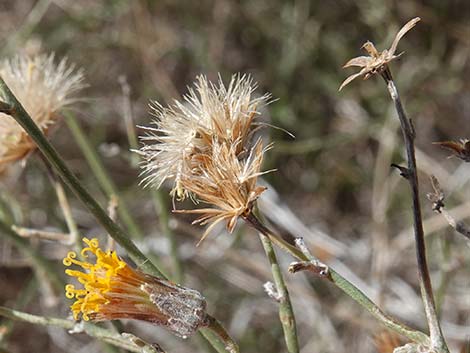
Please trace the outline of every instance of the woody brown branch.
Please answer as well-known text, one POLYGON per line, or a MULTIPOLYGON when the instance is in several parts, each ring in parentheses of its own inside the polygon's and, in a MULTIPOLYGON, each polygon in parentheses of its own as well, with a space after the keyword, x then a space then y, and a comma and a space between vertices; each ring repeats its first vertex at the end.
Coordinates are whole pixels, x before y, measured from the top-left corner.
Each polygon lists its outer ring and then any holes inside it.
POLYGON ((406 150, 407 158, 407 179, 410 185, 412 195, 413 223, 416 246, 416 252, 418 267, 418 271, 421 293, 423 300, 425 312, 429 327, 432 347, 444 352, 448 351, 440 326, 435 305, 432 286, 427 262, 421 209, 419 195, 419 185, 417 171, 414 142, 415 138, 415 131, 412 122, 407 116, 403 107, 398 91, 396 87, 391 72, 387 66, 382 74, 386 83, 390 95, 394 103, 400 123, 406 150))

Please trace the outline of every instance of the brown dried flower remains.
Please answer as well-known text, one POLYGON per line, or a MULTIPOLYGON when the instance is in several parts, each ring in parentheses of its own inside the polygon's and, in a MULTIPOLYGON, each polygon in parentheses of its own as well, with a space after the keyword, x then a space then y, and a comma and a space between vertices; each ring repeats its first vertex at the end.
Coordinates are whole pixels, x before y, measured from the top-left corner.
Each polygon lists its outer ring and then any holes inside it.
POLYGON ((439 145, 441 147, 451 151, 452 152, 452 156, 454 156, 466 162, 470 162, 470 140, 466 139, 462 139, 459 141, 450 141, 434 142, 433 144, 439 145))
POLYGON ((216 224, 226 220, 228 232, 233 232, 238 218, 248 216, 251 211, 253 204, 259 196, 267 188, 256 185, 258 176, 268 172, 260 172, 264 153, 270 146, 263 148, 262 141, 258 140, 243 159, 239 159, 236 152, 239 148, 239 143, 231 144, 213 142, 212 149, 208 154, 198 154, 192 161, 195 165, 190 173, 185 173, 181 180, 182 187, 195 195, 203 202, 214 207, 200 209, 177 211, 181 213, 192 213, 202 215, 193 223, 210 224, 200 241, 202 241, 216 224))
POLYGON ((402 37, 420 21, 419 16, 411 20, 404 25, 397 34, 390 48, 386 49, 381 52, 377 50, 372 42, 368 41, 361 47, 368 53, 368 56, 361 56, 353 58, 342 67, 345 68, 354 66, 362 68, 359 72, 348 77, 341 85, 339 89, 340 90, 356 78, 363 76, 364 80, 369 78, 372 74, 381 74, 386 68, 388 63, 400 57, 403 53, 396 55, 395 54, 398 44, 402 37))
POLYGON ((255 120, 259 113, 257 109, 268 101, 269 94, 254 99, 253 94, 256 87, 249 76, 234 75, 227 89, 220 79, 218 85, 211 83, 203 76, 198 77, 195 89, 190 89, 183 102, 176 101, 172 107, 165 108, 155 102, 152 106, 157 119, 153 122, 156 127, 144 127, 148 134, 140 139, 146 144, 138 151, 144 158, 143 171, 146 175, 143 180, 144 184, 160 187, 166 180, 173 180, 173 193, 179 201, 189 195, 211 206, 201 209, 177 211, 184 213, 193 213, 201 215, 194 223, 210 224, 202 239, 220 222, 226 221, 228 230, 232 232, 239 217, 245 216, 250 212, 254 202, 265 189, 256 185, 258 176, 262 174, 261 167, 264 152, 270 147, 263 147, 262 141, 258 140, 252 145, 252 139, 256 124, 255 120))
MULTIPOLYGON (((57 121, 59 110, 75 101, 71 96, 83 87, 83 76, 81 71, 76 71, 73 66, 68 65, 66 59, 62 59, 57 65, 54 61, 54 55, 41 55, 33 57, 19 55, 11 59, 5 60, 0 63, 0 75, 41 130, 46 134, 57 121)), ((4 169, 7 164, 21 159, 34 149, 35 145, 25 131, 8 115, 0 113, 0 171, 4 169)))

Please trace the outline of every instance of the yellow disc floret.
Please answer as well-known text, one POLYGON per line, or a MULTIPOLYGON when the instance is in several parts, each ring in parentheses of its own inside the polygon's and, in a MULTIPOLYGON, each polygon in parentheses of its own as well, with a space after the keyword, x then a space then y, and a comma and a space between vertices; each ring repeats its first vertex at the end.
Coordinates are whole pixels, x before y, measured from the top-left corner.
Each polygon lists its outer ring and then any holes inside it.
POLYGON ((67 298, 76 300, 71 307, 74 317, 77 321, 81 313, 83 319, 87 321, 91 318, 103 314, 103 307, 110 302, 111 299, 107 293, 114 292, 118 288, 124 289, 130 282, 139 284, 140 276, 128 266, 125 262, 120 259, 114 251, 109 250, 105 252, 99 248, 99 242, 95 237, 94 239, 82 238, 87 246, 81 252, 81 256, 86 260, 90 253, 95 256, 95 263, 78 260, 76 252, 69 252, 63 260, 63 264, 66 266, 76 265, 82 268, 85 272, 69 269, 65 271, 68 276, 75 277, 85 288, 78 289, 72 284, 66 285, 65 289, 67 298))
POLYGON ((82 259, 78 259, 76 252, 69 252, 63 260, 65 266, 76 266, 80 269, 66 269, 66 274, 76 279, 80 285, 67 284, 65 288, 65 297, 76 300, 71 306, 73 317, 77 320, 81 318, 86 321, 90 320, 97 321, 123 319, 131 319, 140 320, 167 327, 173 333, 181 337, 187 337, 193 334, 201 327, 207 325, 206 314, 206 302, 204 298, 198 291, 180 286, 164 279, 149 275, 129 266, 111 250, 106 251, 101 250, 97 239, 82 238, 86 245, 80 254, 82 259))

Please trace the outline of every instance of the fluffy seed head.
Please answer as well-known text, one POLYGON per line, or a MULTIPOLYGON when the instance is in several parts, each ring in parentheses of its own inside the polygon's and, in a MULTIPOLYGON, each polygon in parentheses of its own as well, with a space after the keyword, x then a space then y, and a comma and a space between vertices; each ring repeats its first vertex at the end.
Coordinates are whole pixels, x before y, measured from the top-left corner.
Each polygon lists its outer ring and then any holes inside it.
POLYGON ((179 198, 183 198, 188 193, 181 188, 181 178, 183 171, 189 168, 193 156, 202 153, 210 153, 214 141, 230 145, 237 144, 236 154, 240 154, 251 136, 253 121, 259 113, 257 109, 269 99, 268 95, 256 98, 252 96, 256 87, 249 76, 234 75, 227 88, 220 79, 217 85, 211 83, 203 76, 199 76, 195 85, 184 98, 184 102, 176 101, 171 107, 165 108, 157 103, 151 104, 155 116, 154 127, 144 127, 148 134, 140 139, 146 144, 138 151, 144 158, 143 173, 147 176, 142 180, 145 185, 151 184, 160 187, 165 180, 174 180, 174 190, 179 198))
MULTIPOLYGON (((57 65, 54 61, 54 54, 29 57, 21 54, 0 63, 0 74, 10 89, 42 131, 46 133, 57 121, 59 110, 77 100, 72 96, 84 86, 82 72, 76 70, 63 58, 57 65)), ((8 115, 0 113, 0 170, 4 169, 7 163, 16 161, 23 158, 36 147, 24 130, 8 115)))

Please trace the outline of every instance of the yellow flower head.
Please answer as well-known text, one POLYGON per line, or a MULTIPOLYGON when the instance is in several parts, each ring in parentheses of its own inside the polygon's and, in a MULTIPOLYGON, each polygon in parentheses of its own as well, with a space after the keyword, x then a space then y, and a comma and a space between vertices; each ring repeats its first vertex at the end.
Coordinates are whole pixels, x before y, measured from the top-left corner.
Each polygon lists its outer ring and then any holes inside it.
POLYGON ((98 239, 83 239, 87 246, 80 253, 88 261, 78 261, 76 252, 69 252, 62 262, 66 267, 74 265, 81 267, 85 271, 66 269, 66 274, 77 279, 84 287, 78 288, 71 284, 66 285, 66 298, 77 300, 71 306, 74 318, 78 320, 80 316, 86 321, 91 320, 98 321, 120 319, 134 319, 147 321, 159 325, 165 326, 175 334, 181 337, 186 337, 196 332, 198 328, 206 324, 206 316, 205 312, 206 304, 204 297, 196 290, 182 287, 165 280, 157 278, 133 269, 117 256, 116 252, 109 250, 105 252, 99 248, 98 239), (87 259, 90 254, 95 256, 94 263, 87 259))

